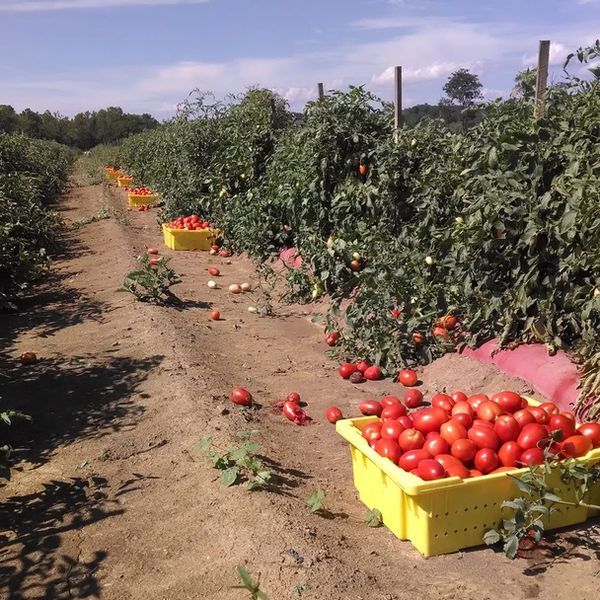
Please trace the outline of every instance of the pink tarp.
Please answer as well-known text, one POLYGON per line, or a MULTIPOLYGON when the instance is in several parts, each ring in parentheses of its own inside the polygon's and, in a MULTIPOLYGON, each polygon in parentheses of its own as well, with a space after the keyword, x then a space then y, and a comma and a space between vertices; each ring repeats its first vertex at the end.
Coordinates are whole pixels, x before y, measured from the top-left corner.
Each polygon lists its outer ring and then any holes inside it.
POLYGON ((299 254, 297 248, 287 248, 280 251, 279 257, 282 262, 289 268, 296 270, 300 270, 302 268, 303 260, 299 254))
POLYGON ((578 372, 576 367, 564 352, 559 351, 553 356, 549 355, 546 348, 543 344, 524 344, 513 350, 498 350, 498 344, 495 339, 474 350, 466 348, 462 354, 488 364, 493 364, 505 373, 525 380, 540 393, 564 410, 570 410, 577 397, 578 372))

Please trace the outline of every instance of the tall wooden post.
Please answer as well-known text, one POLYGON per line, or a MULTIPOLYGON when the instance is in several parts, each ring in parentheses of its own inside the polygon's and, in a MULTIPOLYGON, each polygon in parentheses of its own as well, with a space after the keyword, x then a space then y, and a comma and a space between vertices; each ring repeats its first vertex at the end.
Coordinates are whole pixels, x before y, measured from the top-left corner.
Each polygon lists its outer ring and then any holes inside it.
POLYGON ((318 99, 321 100, 324 98, 324 84, 322 83, 318 83, 318 99))
POLYGON ((401 127, 403 121, 402 116, 402 66, 396 66, 394 70, 394 129, 401 127))
POLYGON ((545 97, 547 85, 549 61, 550 41, 548 40, 541 40, 539 43, 539 47, 535 95, 534 114, 534 118, 543 118, 545 113, 545 97))

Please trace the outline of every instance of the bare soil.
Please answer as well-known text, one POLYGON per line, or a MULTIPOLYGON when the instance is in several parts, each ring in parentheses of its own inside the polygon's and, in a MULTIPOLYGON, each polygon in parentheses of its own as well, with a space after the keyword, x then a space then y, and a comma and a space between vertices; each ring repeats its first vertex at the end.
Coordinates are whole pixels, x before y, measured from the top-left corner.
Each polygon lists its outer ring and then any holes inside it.
MULTIPOLYGON (((365 511, 354 490, 348 448, 322 416, 327 405, 336 404, 348 415, 357 414, 358 401, 398 389, 398 384, 385 381, 354 386, 338 377, 335 364, 325 356, 321 327, 310 320, 315 308, 274 303, 274 316, 264 317, 249 313, 246 307, 259 301, 257 294, 231 295, 226 289, 231 282, 257 282, 252 262, 239 256, 228 261, 201 253, 169 253, 184 282, 173 288, 182 305, 167 307, 140 304, 117 288, 147 246, 163 247, 155 212, 126 212, 124 192, 101 185, 70 189, 57 206, 69 222, 108 206, 113 217, 65 233, 62 246, 46 279, 26 298, 18 314, 0 316, 0 368, 7 376, 2 383, 3 402, 31 415, 34 421, 8 429, 19 459, 0 491, 0 597, 11 599, 103 598, 107 600, 239 599, 251 597, 240 588, 235 566, 246 565, 272 600, 298 597, 317 600, 550 599, 590 600, 598 597, 600 542, 597 524, 552 536, 553 545, 526 558, 513 561, 486 547, 425 559, 407 542, 400 541, 384 528, 368 528, 362 521, 365 511), (206 434, 226 448, 240 430, 257 429, 261 453, 275 474, 272 490, 248 492, 244 486, 222 487, 216 472, 193 446, 206 434), (310 426, 297 427, 272 411, 269 403, 293 390, 300 392, 314 421, 310 426), (227 395, 234 384, 248 387, 262 407, 245 411, 228 403, 227 395), (305 500, 318 488, 327 490, 325 514, 310 514, 305 500), (208 289, 206 268, 214 264, 222 270, 217 291, 208 289), (35 350, 42 360, 27 368, 14 359, 24 350, 35 350), (213 323, 208 316, 211 305, 220 309, 223 319, 213 323)), ((449 355, 422 370, 425 388, 492 392, 506 387, 529 392, 526 382, 508 378, 494 368, 457 355, 449 355)))

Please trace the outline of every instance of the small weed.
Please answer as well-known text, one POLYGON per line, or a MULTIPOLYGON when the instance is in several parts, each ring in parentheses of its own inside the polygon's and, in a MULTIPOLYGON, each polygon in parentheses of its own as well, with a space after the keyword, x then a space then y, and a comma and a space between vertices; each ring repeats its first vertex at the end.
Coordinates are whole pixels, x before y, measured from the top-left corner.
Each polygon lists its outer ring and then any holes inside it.
POLYGON ((172 269, 167 266, 170 258, 162 256, 154 265, 150 263, 151 258, 147 255, 142 255, 137 259, 140 264, 140 268, 132 271, 127 274, 124 281, 122 291, 127 291, 134 295, 137 300, 144 302, 152 302, 158 304, 166 304, 173 301, 174 297, 169 288, 175 284, 181 282, 180 276, 172 269))
POLYGON ((300 583, 295 585, 292 589, 292 595, 296 597, 302 597, 303 593, 309 589, 310 587, 309 583, 305 582, 304 583, 300 583))
POLYGON ((240 565, 236 567, 237 573, 243 585, 238 586, 234 586, 234 589, 246 589, 250 594, 250 600, 269 600, 268 594, 260 590, 260 573, 256 582, 253 581, 251 576, 245 567, 240 565))
POLYGON ((237 436, 244 442, 239 446, 233 446, 226 451, 214 449, 211 437, 202 438, 195 447, 200 451, 204 451, 208 460, 212 463, 214 468, 221 471, 220 482, 227 487, 241 481, 246 481, 249 491, 265 487, 268 483, 272 474, 270 470, 266 468, 262 460, 256 456, 257 444, 249 441, 250 436, 258 432, 254 430, 237 432, 237 436))
POLYGON ((111 213, 106 207, 102 207, 95 212, 89 215, 80 219, 75 220, 71 225, 72 229, 78 230, 82 227, 91 223, 111 218, 111 213))
MULTIPOLYGON (((15 420, 23 420, 32 421, 30 416, 15 410, 12 409, 0 411, 0 421, 9 426, 12 425, 15 420)), ((0 461, 8 460, 11 456, 14 449, 7 444, 3 444, 5 445, 0 446, 0 461)))
POLYGON ((376 508, 367 511, 364 518, 364 522, 370 527, 379 527, 382 523, 382 513, 376 508))
POLYGON ((326 497, 326 493, 323 489, 319 488, 307 499, 307 505, 311 513, 317 513, 323 509, 324 503, 326 497))

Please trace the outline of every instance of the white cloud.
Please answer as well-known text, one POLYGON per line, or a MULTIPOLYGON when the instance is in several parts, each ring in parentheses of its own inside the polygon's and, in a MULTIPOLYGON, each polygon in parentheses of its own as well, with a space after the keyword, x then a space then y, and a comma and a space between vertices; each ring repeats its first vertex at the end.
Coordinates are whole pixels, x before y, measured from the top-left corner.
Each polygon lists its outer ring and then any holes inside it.
MULTIPOLYGON (((433 63, 433 64, 414 69, 408 68, 403 68, 402 75, 403 82, 424 81, 435 80, 448 75, 462 67, 470 67, 470 65, 451 63, 433 63)), ((394 81, 394 66, 389 66, 381 73, 372 77, 373 82, 380 85, 385 85, 394 81)))
MULTIPOLYGON (((573 46, 568 46, 563 43, 551 41, 549 56, 549 65, 562 65, 570 51, 572 50, 573 46)), ((537 65, 538 58, 538 54, 531 54, 526 56, 522 60, 522 64, 529 67, 537 65)))
POLYGON ((29 12, 58 11, 80 9, 111 8, 116 8, 124 6, 151 6, 185 4, 204 4, 211 0, 25 0, 21 1, 7 0, 0 0, 0 12, 29 12))

